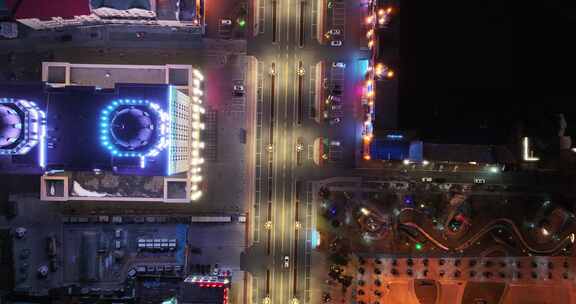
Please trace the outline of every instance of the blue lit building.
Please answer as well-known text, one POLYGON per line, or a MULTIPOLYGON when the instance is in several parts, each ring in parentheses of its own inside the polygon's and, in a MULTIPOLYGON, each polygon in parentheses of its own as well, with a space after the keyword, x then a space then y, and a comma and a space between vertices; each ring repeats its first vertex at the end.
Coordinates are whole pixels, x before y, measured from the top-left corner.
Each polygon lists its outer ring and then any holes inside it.
POLYGON ((172 86, 164 84, 118 84, 112 89, 99 89, 95 87, 73 86, 54 88, 41 83, 0 84, 0 173, 29 174, 41 174, 50 170, 81 171, 107 170, 122 175, 168 176, 189 171, 202 163, 198 150, 202 146, 199 133, 203 126, 198 116, 203 112, 197 98, 190 98, 172 86))

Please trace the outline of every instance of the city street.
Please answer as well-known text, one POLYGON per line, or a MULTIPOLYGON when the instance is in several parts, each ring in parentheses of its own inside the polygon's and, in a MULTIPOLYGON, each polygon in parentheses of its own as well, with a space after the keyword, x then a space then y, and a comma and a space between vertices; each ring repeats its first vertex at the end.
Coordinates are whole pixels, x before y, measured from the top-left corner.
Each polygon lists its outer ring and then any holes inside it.
POLYGON ((346 18, 339 17, 335 25, 349 37, 340 47, 331 46, 324 38, 327 9, 323 1, 301 1, 293 0, 271 1, 262 0, 251 3, 258 16, 254 20, 254 37, 248 40, 248 55, 256 58, 256 65, 248 72, 254 74, 256 93, 251 101, 256 105, 254 119, 255 128, 251 134, 254 141, 254 180, 255 190, 251 221, 253 246, 248 252, 246 257, 253 279, 251 303, 310 303, 311 268, 311 242, 313 215, 310 189, 305 181, 341 173, 354 167, 355 159, 357 112, 357 84, 362 76, 358 62, 362 57, 367 58, 368 54, 360 50, 358 34, 362 6, 353 2, 339 2, 338 12, 347 12, 346 18), (337 125, 317 121, 316 104, 324 89, 316 84, 322 83, 323 72, 317 73, 317 66, 321 63, 331 68, 334 61, 343 61, 346 65, 339 79, 342 85, 345 114, 337 125), (327 164, 321 169, 312 160, 314 140, 320 137, 338 140, 343 147, 341 161, 327 164))

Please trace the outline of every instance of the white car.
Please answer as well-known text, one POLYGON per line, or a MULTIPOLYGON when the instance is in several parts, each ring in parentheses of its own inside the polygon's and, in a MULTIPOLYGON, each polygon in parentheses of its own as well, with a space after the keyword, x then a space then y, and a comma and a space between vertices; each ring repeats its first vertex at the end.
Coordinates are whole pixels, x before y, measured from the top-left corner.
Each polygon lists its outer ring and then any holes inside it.
POLYGON ((340 40, 332 40, 330 43, 331 46, 334 47, 338 47, 342 46, 342 41, 340 40))
POLYGON ((289 256, 284 256, 283 263, 283 267, 285 268, 289 268, 289 256))
POLYGON ((338 104, 337 105, 333 105, 331 106, 331 110, 340 110, 342 109, 342 105, 338 104))
POLYGON ((481 178, 474 178, 474 183, 477 184, 484 184, 486 183, 485 179, 481 178))
POLYGON ((339 146, 342 144, 338 141, 331 141, 330 144, 332 146, 339 146))
POLYGON ((221 19, 221 25, 232 25, 232 20, 228 19, 221 19))
POLYGON ((342 120, 338 117, 331 119, 329 122, 330 125, 334 125, 340 123, 341 121, 342 120))
POLYGON ((423 177, 422 180, 422 182, 432 182, 432 178, 430 177, 423 177))
POLYGON ((331 29, 326 33, 329 35, 338 35, 342 34, 342 31, 339 29, 331 29))
POLYGON ((333 65, 332 66, 336 68, 346 68, 346 64, 343 62, 333 62, 333 65))
POLYGON ((242 85, 234 85, 233 88, 234 91, 239 91, 243 92, 244 90, 244 86, 242 85))

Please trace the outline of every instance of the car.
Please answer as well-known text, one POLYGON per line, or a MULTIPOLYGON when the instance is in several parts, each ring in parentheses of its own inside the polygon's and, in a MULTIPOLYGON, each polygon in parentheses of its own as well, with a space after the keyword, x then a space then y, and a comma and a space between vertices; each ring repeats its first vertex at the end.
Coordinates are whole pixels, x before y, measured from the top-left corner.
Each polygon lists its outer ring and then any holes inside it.
POLYGON ((121 238, 122 236, 122 229, 115 229, 115 237, 117 238, 121 238))
POLYGON ((333 105, 329 108, 332 110, 340 110, 342 109, 342 105, 336 104, 338 105, 333 105))
POLYGON ((333 62, 333 65, 332 66, 336 68, 346 68, 346 64, 342 62, 333 62))
POLYGON ((338 141, 332 140, 334 141, 330 141, 330 145, 333 146, 339 146, 341 145, 340 141, 338 141))
POLYGON ((430 177, 423 177, 422 180, 422 182, 432 182, 432 178, 430 177))
POLYGON ((339 102, 341 101, 341 97, 337 96, 329 95, 328 97, 328 101, 331 102, 339 102))
POLYGON ((232 25, 232 20, 228 19, 221 19, 221 25, 232 25))
POLYGON ((486 182, 486 180, 482 178, 474 178, 474 183, 477 184, 485 184, 486 182))
POLYGON ((343 32, 339 29, 330 29, 327 33, 328 36, 335 35, 341 35, 342 33, 343 32))
POLYGON ((339 123, 341 122, 341 118, 339 117, 335 117, 337 118, 334 118, 329 121, 330 125, 334 125, 339 123))
POLYGON ((342 46, 342 41, 340 40, 332 40, 330 43, 331 46, 334 47, 338 47, 342 46))
POLYGON ((283 267, 285 268, 289 268, 289 256, 285 255, 287 256, 284 256, 283 263, 283 267))
POLYGON ((242 85, 234 85, 233 88, 233 94, 239 96, 245 95, 244 94, 244 86, 242 85))

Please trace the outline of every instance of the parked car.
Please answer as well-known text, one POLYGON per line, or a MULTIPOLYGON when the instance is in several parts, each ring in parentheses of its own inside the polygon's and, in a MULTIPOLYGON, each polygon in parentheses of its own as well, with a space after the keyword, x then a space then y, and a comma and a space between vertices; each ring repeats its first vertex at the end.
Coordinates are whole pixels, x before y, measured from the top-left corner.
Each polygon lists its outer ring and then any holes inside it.
POLYGON ((221 19, 221 25, 232 25, 232 20, 228 19, 221 19))
POLYGON ((234 85, 233 88, 233 94, 237 96, 243 96, 244 94, 244 86, 242 85, 234 85))
POLYGON ((333 65, 332 66, 336 68, 346 68, 346 64, 343 62, 333 62, 333 65))
POLYGON ((327 35, 341 35, 342 33, 343 32, 339 29, 330 29, 327 33, 327 35))
POLYGON ((430 177, 423 177, 422 180, 422 182, 432 182, 432 178, 430 177))
POLYGON ((486 182, 486 180, 482 178, 474 178, 474 183, 477 184, 485 184, 486 182))
POLYGON ((341 102, 341 98, 342 97, 338 96, 329 95, 327 100, 329 101, 327 102, 333 102, 331 103, 337 102, 341 102))
POLYGON ((331 46, 334 47, 338 47, 342 46, 342 41, 340 40, 332 40, 330 43, 331 46))
POLYGON ((283 263, 283 267, 285 268, 289 268, 289 256, 285 255, 287 256, 284 256, 283 263))
POLYGON ((339 117, 335 117, 337 118, 334 118, 329 121, 330 125, 334 125, 339 123, 341 122, 341 118, 339 117))
POLYGON ((329 108, 332 110, 340 110, 342 109, 342 105, 338 104, 334 105, 333 105, 329 108))

